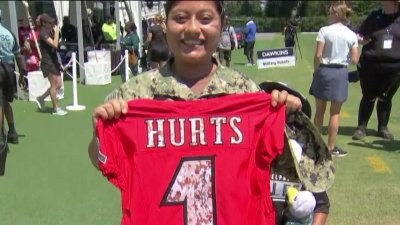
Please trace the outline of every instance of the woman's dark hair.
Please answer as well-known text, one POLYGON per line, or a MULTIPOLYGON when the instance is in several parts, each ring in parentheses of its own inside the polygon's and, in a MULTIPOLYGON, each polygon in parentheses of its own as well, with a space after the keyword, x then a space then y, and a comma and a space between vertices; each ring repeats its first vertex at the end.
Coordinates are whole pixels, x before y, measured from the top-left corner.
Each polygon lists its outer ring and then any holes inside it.
POLYGON ((130 31, 136 32, 137 28, 134 22, 132 21, 130 21, 125 24, 125 30, 128 32, 132 32, 130 31))
MULTIPOLYGON (((218 12, 221 16, 221 21, 223 20, 225 12, 223 5, 223 0, 215 0, 213 1, 215 4, 218 12)), ((168 15, 172 8, 175 3, 179 1, 180 0, 167 0, 165 4, 165 14, 168 19, 168 15)))

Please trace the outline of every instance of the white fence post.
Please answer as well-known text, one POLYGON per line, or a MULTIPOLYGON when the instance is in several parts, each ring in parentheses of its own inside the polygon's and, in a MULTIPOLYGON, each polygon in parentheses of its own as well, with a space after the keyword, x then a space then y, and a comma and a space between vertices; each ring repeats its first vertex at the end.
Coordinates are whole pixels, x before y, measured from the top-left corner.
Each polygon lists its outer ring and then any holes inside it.
POLYGON ((77 74, 76 63, 77 65, 76 58, 76 54, 74 51, 72 54, 72 68, 73 76, 72 80, 73 86, 73 104, 65 107, 67 110, 76 111, 84 110, 86 107, 83 105, 78 105, 77 88, 77 74))
POLYGON ((126 83, 129 79, 129 69, 130 71, 129 66, 128 50, 125 50, 125 56, 124 60, 125 58, 124 64, 125 62, 125 81, 126 83))

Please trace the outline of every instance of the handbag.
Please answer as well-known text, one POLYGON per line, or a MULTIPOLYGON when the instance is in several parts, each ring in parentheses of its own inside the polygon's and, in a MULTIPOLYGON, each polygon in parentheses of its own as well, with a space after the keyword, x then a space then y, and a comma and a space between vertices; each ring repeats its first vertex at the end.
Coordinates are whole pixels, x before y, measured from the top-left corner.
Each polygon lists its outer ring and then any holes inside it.
POLYGON ((129 64, 133 65, 137 65, 138 63, 138 57, 134 51, 128 51, 128 60, 129 64))

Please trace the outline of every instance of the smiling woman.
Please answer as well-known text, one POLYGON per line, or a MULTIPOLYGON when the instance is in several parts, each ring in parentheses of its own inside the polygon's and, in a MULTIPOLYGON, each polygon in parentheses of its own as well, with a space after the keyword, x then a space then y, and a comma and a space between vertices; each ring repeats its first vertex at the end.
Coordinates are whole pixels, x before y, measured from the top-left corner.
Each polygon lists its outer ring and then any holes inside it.
MULTIPOLYGON (((215 137, 218 143, 223 140, 235 141, 236 139, 241 140, 242 136, 236 129, 237 120, 230 120, 220 115, 210 121, 215 127, 216 135, 210 135, 204 128, 205 120, 192 119, 185 125, 180 113, 178 119, 162 112, 171 108, 182 108, 184 114, 193 113, 189 108, 201 108, 206 101, 213 106, 219 101, 223 102, 222 96, 227 95, 261 92, 259 86, 243 74, 220 65, 213 56, 218 44, 222 27, 221 16, 223 9, 221 1, 166 1, 166 37, 172 56, 162 67, 135 76, 106 97, 106 103, 95 108, 93 114, 93 124, 96 125, 98 119, 103 119, 94 128, 93 137, 88 149, 93 165, 100 169, 107 178, 121 190, 124 213, 122 225, 133 224, 133 214, 138 215, 135 219, 135 224, 159 225, 168 224, 183 224, 183 216, 188 225, 212 219, 224 210, 217 211, 218 206, 208 204, 209 199, 215 200, 211 186, 207 186, 212 180, 204 178, 212 176, 206 171, 217 170, 221 173, 228 168, 214 168, 210 153, 215 147, 206 148, 202 145, 195 154, 192 150, 194 141, 215 137), (184 203, 171 203, 175 198, 171 193, 180 193, 190 187, 195 187, 188 192, 196 194, 187 200, 188 205, 203 204, 200 214, 182 215, 181 207, 173 207, 184 203), (181 163, 164 155, 165 151, 146 148, 146 144, 139 144, 144 140, 150 139, 162 146, 166 143, 175 143, 168 152, 181 159, 191 159, 181 163), (116 135, 114 140, 106 131, 110 126, 102 126, 110 120, 126 127, 116 135), (140 160, 142 148, 155 157, 152 161, 157 160, 157 168, 147 165, 140 160), (104 141, 113 140, 120 143, 122 136, 127 137, 130 146, 122 144, 119 150, 107 145, 104 141), (183 185, 179 182, 186 177, 195 177, 206 186, 204 190, 197 184, 190 185, 198 180, 195 179, 183 185), (144 183, 132 181, 143 178, 155 182, 154 185, 143 187, 135 186, 144 183), (137 129, 147 122, 127 123, 125 118, 149 121, 147 129, 137 129), (236 135, 224 139, 218 134, 225 134, 228 124, 236 135), (184 137, 191 140, 185 148, 176 143, 184 137), (146 115, 135 114, 141 102, 146 115), (130 131, 141 130, 143 137, 134 137, 130 131), (175 180, 178 182, 168 187, 166 178, 175 180), (153 176, 136 175, 142 169, 153 176), (161 113, 164 119, 158 119, 151 113, 161 113), (162 169, 162 176, 153 175, 162 169), (182 132, 173 133, 168 130, 181 130, 182 132), (166 133, 159 129, 166 125, 166 133), (190 132, 183 131, 188 128, 187 124, 191 127, 190 132), (146 200, 146 207, 140 207, 146 200), (140 99, 150 99, 150 101, 140 101, 140 99), (203 172, 196 170, 198 165, 203 172), (179 173, 173 178, 174 171, 179 173), (178 186, 185 187, 182 191, 178 186), (205 163, 190 163, 200 161, 205 163), (200 193, 193 192, 200 189, 200 193), (169 193, 166 188, 171 188, 169 193), (99 146, 95 140, 99 140, 99 146), (149 188, 155 188, 151 192, 149 188)), ((278 109, 274 113, 280 112, 282 104, 286 102, 287 108, 296 110, 301 106, 300 99, 290 95, 285 91, 273 91, 269 97, 270 102, 261 101, 278 109)), ((222 220, 217 224, 240 224, 249 217, 246 212, 259 214, 253 220, 265 221, 273 218, 272 204, 267 194, 264 199, 268 204, 263 212, 250 209, 239 214, 237 220, 232 216, 227 222, 222 220)), ((249 197, 250 193, 246 192, 243 196, 245 202, 256 208, 262 207, 256 197, 249 197)), ((238 202, 220 191, 220 198, 233 201, 229 213, 234 215, 238 202)), ((242 107, 222 107, 222 113, 228 113, 242 107)), ((283 120, 271 119, 277 124, 283 128, 283 120)), ((219 181, 220 189, 229 183, 219 181)), ((267 177, 255 175, 259 180, 267 177)), ((278 134, 283 135, 283 131, 275 130, 278 134)), ((229 190, 236 193, 243 189, 229 190)), ((241 187, 249 184, 239 182, 241 187)), ((270 185, 264 182, 263 189, 270 185)), ((226 96, 233 100, 237 96, 226 96)), ((191 117, 201 116, 197 113, 191 117)), ((226 160, 230 157, 222 157, 226 160)), ((219 218, 225 218, 221 214, 219 218)), ((262 224, 257 222, 251 224, 262 224)))

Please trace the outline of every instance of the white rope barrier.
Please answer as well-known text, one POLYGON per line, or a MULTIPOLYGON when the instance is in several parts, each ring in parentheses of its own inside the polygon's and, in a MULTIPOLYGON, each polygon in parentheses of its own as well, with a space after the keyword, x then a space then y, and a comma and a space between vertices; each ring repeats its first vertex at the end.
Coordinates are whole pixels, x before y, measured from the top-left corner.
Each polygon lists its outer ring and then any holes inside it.
POLYGON ((73 75, 72 75, 66 70, 65 70, 62 72, 66 74, 72 79, 73 79, 73 75))
POLYGON ((123 55, 125 56, 121 59, 121 62, 110 72, 113 73, 121 66, 125 59, 127 62, 126 58, 127 60, 127 55, 123 55))
POLYGON ((72 111, 78 111, 83 110, 87 107, 78 104, 77 83, 77 71, 76 64, 80 65, 79 64, 76 59, 76 54, 74 51, 72 54, 72 71, 73 75, 72 79, 73 87, 73 104, 65 107, 67 108, 65 109, 72 111))
POLYGON ((63 67, 66 68, 72 67, 73 59, 72 61, 72 57, 69 62, 63 67))
POLYGON ((77 60, 76 63, 77 64, 84 70, 85 70, 85 67, 81 65, 77 60))
POLYGON ((72 75, 65 69, 72 67, 73 59, 71 58, 69 62, 65 65, 63 67, 63 73, 67 74, 71 79, 73 79, 73 75, 72 75))

